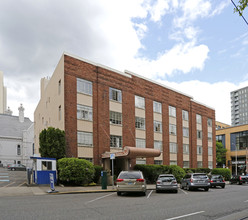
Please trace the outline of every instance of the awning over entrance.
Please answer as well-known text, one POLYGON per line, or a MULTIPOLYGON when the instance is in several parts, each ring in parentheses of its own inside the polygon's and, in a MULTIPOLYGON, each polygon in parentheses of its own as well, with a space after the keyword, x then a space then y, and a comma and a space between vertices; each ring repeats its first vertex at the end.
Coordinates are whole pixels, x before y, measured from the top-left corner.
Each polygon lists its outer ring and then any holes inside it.
MULTIPOLYGON (((159 157, 161 153, 160 150, 149 148, 143 148, 131 147, 127 146, 125 147, 124 147, 123 151, 113 153, 115 154, 115 158, 127 158, 129 159, 142 158, 159 157)), ((102 158, 105 159, 110 158, 110 154, 112 154, 112 152, 106 152, 102 154, 102 158)))

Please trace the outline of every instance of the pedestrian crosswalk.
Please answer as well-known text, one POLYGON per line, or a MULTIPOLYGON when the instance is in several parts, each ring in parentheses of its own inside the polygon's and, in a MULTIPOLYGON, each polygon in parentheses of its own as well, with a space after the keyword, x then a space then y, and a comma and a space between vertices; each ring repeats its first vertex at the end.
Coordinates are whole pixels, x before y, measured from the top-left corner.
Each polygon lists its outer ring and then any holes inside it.
POLYGON ((9 181, 9 177, 8 173, 0 173, 0 182, 9 182, 10 180, 9 181))

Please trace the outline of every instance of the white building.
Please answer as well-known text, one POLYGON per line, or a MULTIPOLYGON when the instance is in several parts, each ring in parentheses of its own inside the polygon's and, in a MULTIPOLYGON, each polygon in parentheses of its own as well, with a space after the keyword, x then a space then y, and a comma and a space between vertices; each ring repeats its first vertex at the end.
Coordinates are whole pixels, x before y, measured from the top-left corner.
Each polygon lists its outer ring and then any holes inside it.
POLYGON ((8 88, 4 87, 3 78, 3 72, 0 71, 0 114, 1 114, 5 113, 6 109, 6 105, 7 99, 6 100, 7 94, 7 89, 8 88))
POLYGON ((6 166, 9 164, 17 163, 25 165, 28 167, 32 167, 32 160, 30 160, 30 156, 33 156, 34 144, 34 123, 28 118, 24 117, 24 109, 22 105, 18 108, 19 112, 19 116, 13 116, 10 114, 0 114, 0 165, 6 166))

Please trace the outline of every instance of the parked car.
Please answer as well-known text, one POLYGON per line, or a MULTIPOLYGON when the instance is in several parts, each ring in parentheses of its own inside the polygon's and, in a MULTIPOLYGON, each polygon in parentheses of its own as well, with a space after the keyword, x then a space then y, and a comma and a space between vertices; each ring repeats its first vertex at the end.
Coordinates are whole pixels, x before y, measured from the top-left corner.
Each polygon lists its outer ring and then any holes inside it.
POLYGON ((176 194, 178 191, 178 185, 175 177, 173 176, 175 175, 169 174, 160 174, 156 182, 156 191, 157 193, 161 191, 174 191, 176 194))
POLYGON ((224 179, 222 175, 211 175, 209 176, 210 182, 210 187, 215 187, 219 186, 223 188, 225 188, 225 183, 224 179))
POLYGON ((146 180, 145 180, 142 172, 140 171, 121 171, 118 177, 117 178, 116 182, 117 194, 118 196, 125 192, 141 192, 145 197, 146 193, 146 180))
POLYGON ((230 180, 230 184, 236 184, 234 183, 241 185, 244 183, 248 183, 248 176, 242 175, 234 175, 230 180))
POLYGON ((11 164, 13 165, 8 165, 8 168, 7 169, 14 171, 14 170, 25 171, 26 171, 26 166, 25 166, 21 164, 11 164))
POLYGON ((208 177, 205 173, 189 173, 184 176, 181 181, 181 189, 182 189, 186 188, 188 191, 192 189, 202 188, 206 191, 208 191, 210 187, 210 181, 208 177))

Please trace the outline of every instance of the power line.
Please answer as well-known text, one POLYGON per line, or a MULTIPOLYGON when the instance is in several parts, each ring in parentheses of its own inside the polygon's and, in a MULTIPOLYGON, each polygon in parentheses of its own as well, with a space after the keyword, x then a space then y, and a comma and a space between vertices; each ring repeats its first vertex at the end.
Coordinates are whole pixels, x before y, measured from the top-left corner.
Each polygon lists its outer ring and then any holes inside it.
POLYGON ((240 17, 241 15, 242 17, 248 26, 248 23, 238 8, 233 1, 234 0, 231 0, 233 4, 239 13, 240 17))

